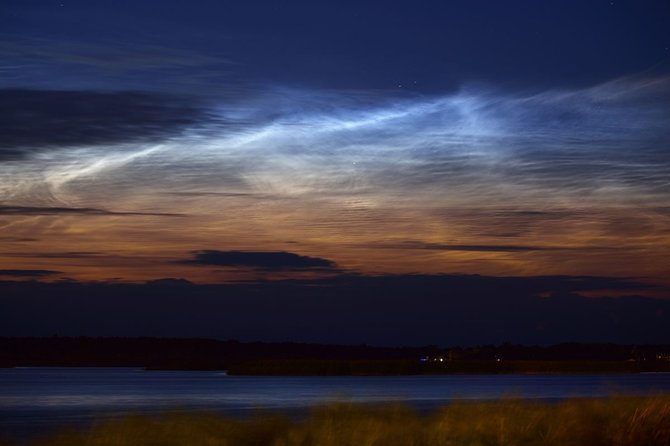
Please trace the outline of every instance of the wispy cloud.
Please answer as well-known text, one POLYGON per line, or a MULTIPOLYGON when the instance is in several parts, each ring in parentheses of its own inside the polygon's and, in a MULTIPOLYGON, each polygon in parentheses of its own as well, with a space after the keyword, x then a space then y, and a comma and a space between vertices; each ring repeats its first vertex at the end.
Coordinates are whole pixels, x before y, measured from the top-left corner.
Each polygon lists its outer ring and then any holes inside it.
POLYGON ((495 252, 517 252, 542 251, 560 249, 565 249, 546 246, 503 245, 466 245, 460 244, 432 243, 413 240, 403 240, 405 241, 385 242, 372 243, 365 246, 381 249, 418 250, 445 251, 495 252))
POLYGON ((8 242, 34 242, 39 240, 39 239, 31 237, 26 237, 6 236, 0 236, 0 240, 8 242))
POLYGON ((64 64, 90 66, 103 69, 124 70, 147 70, 235 64, 235 62, 223 57, 211 55, 199 54, 193 51, 185 51, 178 48, 154 45, 122 44, 116 42, 105 45, 104 43, 92 44, 41 39, 22 40, 0 42, 0 55, 15 60, 20 60, 28 63, 47 62, 60 65, 64 64))
POLYGON ((80 252, 74 251, 69 252, 4 252, 0 254, 4 257, 36 258, 49 259, 75 259, 100 258, 109 256, 109 254, 98 252, 92 252, 84 251, 80 252))
POLYGON ((101 216, 159 216, 178 217, 182 214, 166 213, 138 212, 111 211, 103 209, 91 208, 61 207, 47 207, 25 206, 16 206, 0 205, 0 215, 78 215, 101 216))
POLYGON ((24 278, 22 277, 38 278, 55 275, 62 274, 58 271, 37 269, 0 269, 0 276, 19 277, 24 278))
MULTIPOLYGON (((588 193, 604 194, 617 188, 644 194, 669 193, 666 179, 670 171, 670 160, 663 144, 670 136, 669 83, 668 79, 642 80, 626 79, 587 89, 526 94, 471 88, 440 97, 390 98, 313 91, 278 89, 257 96, 212 106, 204 111, 198 104, 173 102, 166 98, 129 94, 59 93, 36 93, 36 122, 46 122, 44 131, 16 133, 31 126, 8 123, 10 139, 4 138, 4 157, 18 157, 20 138, 28 138, 33 148, 53 145, 102 146, 151 140, 163 142, 158 153, 152 152, 145 165, 135 167, 146 171, 144 182, 153 182, 156 188, 181 193, 188 189, 207 190, 216 193, 245 193, 281 195, 329 195, 363 193, 385 198, 408 194, 434 198, 438 194, 454 203, 518 194, 526 201, 529 193, 542 192, 546 196, 564 197, 588 193), (50 117, 40 115, 61 109, 55 103, 81 103, 81 110, 72 105, 73 119, 63 120, 57 113, 50 117), (181 175, 166 177, 161 172, 175 168, 181 175), (241 186, 236 190, 220 190, 230 184, 241 186), (66 128, 50 129, 50 122, 66 128), (55 102, 47 107, 39 101, 55 102)), ((81 163, 106 156, 93 149, 76 152, 81 163)), ((51 157, 49 162, 57 169, 59 157, 51 157)), ((9 116, 25 116, 10 110, 9 116)), ((146 144, 134 150, 146 151, 146 144)))

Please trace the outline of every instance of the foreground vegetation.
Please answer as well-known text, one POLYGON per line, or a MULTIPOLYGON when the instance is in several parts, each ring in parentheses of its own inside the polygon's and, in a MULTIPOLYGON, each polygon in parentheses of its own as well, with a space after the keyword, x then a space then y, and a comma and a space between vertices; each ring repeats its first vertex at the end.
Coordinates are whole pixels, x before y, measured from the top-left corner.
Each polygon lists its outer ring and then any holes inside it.
POLYGON ((101 422, 84 432, 70 432, 37 441, 33 445, 54 446, 208 445, 249 446, 253 445, 296 446, 319 445, 323 446, 410 445, 566 445, 574 446, 623 445, 670 445, 670 395, 651 398, 624 398, 571 400, 556 404, 538 403, 510 399, 494 402, 456 402, 429 414, 421 415, 404 406, 373 407, 338 404, 315 409, 306 417, 296 420, 284 416, 262 415, 242 420, 226 418, 215 415, 189 415, 177 414, 154 417, 134 416, 122 420, 101 422))

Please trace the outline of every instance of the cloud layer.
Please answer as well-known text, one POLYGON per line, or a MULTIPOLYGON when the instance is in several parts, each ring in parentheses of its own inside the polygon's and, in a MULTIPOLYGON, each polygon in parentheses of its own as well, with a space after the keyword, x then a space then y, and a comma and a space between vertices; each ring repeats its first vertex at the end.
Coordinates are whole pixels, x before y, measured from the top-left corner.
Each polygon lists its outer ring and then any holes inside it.
MULTIPOLYGON (((491 274, 607 274, 663 277, 663 251, 670 246, 670 215, 665 204, 670 198, 670 81, 666 77, 620 79, 586 88, 515 91, 472 85, 444 95, 402 95, 379 91, 337 91, 268 87, 251 94, 202 101, 178 100, 163 95, 132 93, 13 91, 17 109, 8 113, 9 138, 3 141, 4 164, 0 166, 0 225, 15 242, 7 251, 21 251, 21 240, 39 238, 45 246, 39 252, 95 251, 128 257, 152 258, 165 268, 162 275, 179 276, 177 259, 218 239, 221 252, 204 251, 180 265, 192 280, 225 280, 227 276, 202 276, 220 266, 278 269, 339 268, 367 273, 444 272, 472 271, 491 274), (152 219, 126 219, 109 224, 104 219, 122 215, 183 216, 157 225, 152 219), (323 263, 289 256, 295 250, 323 263), (70 102, 72 107, 60 113, 60 104, 70 102), (99 219, 78 220, 82 215, 97 215, 99 219), (64 242, 75 233, 74 247, 64 242)), ((109 278, 139 274, 135 267, 121 270, 101 261, 87 264, 92 272, 109 265, 109 278)))

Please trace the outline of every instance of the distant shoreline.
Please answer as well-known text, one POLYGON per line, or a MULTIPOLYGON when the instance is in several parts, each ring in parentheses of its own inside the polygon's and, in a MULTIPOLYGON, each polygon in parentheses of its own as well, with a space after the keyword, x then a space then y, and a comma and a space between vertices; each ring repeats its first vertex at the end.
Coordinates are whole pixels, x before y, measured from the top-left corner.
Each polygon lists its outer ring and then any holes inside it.
POLYGON ((501 362, 487 361, 454 361, 444 364, 427 366, 410 361, 331 361, 309 360, 261 361, 239 361, 231 364, 226 368, 194 367, 186 365, 172 365, 168 364, 151 366, 135 365, 109 365, 69 364, 4 366, 0 368, 13 368, 17 369, 28 368, 132 368, 149 371, 219 371, 231 376, 355 376, 361 377, 370 376, 432 376, 455 375, 563 375, 586 374, 643 374, 670 373, 670 364, 655 361, 643 364, 608 361, 508 361, 501 362))
POLYGON ((149 370, 225 370, 229 375, 312 376, 376 376, 464 374, 613 373, 670 372, 670 345, 634 345, 565 343, 549 346, 527 346, 507 344, 470 347, 439 348, 435 346, 413 347, 377 347, 365 345, 333 345, 281 342, 240 342, 233 340, 158 338, 66 337, 55 336, 51 337, 0 337, 0 367, 41 366, 82 367, 137 367, 149 370))
POLYGON ((414 361, 339 361, 294 360, 292 361, 250 361, 234 363, 226 370, 229 375, 250 376, 268 375, 273 376, 392 376, 425 375, 536 374, 620 374, 643 373, 670 373, 670 363, 656 361, 645 363, 613 361, 525 361, 521 360, 499 361, 477 361, 457 360, 440 363, 422 363, 414 361))

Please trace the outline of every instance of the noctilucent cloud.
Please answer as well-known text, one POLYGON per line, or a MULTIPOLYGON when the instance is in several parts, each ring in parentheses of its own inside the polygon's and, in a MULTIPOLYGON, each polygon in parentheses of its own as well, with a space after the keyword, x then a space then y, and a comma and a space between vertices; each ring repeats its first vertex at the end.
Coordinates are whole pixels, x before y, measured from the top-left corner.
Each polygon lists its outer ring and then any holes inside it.
POLYGON ((206 284, 245 280, 391 274, 476 274, 502 276, 594 276, 630 278, 654 285, 647 294, 668 295, 670 261, 670 4, 664 1, 354 2, 6 1, 0 7, 0 279, 143 282, 172 276, 206 284))

